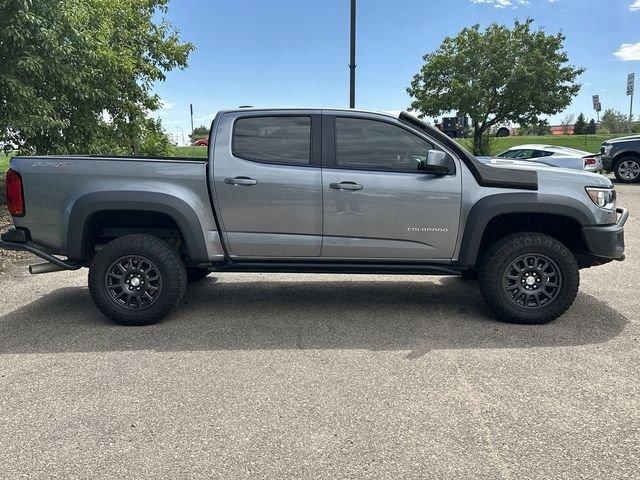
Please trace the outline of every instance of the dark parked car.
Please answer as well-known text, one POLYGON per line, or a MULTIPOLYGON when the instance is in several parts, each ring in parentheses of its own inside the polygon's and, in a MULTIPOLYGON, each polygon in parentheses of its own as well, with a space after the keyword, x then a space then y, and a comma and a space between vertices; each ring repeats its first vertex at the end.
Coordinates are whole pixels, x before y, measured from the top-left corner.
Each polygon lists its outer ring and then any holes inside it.
POLYGON ((607 172, 613 172, 620 183, 635 183, 640 181, 640 135, 635 136, 625 137, 605 141, 602 145, 601 150, 604 170, 607 172))

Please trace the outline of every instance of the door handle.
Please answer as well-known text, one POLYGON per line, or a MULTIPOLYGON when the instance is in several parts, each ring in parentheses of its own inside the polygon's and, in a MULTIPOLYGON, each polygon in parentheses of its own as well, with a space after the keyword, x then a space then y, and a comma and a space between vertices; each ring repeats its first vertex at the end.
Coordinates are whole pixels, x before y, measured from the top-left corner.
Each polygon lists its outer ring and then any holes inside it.
POLYGON ((248 177, 241 176, 239 177, 231 178, 229 177, 224 179, 224 183, 227 184, 237 186, 249 186, 256 185, 258 182, 255 180, 248 177))
POLYGON ((330 188, 340 190, 345 190, 354 191, 361 190, 363 189, 363 185, 357 184, 354 182, 342 182, 338 183, 332 183, 330 184, 330 188))

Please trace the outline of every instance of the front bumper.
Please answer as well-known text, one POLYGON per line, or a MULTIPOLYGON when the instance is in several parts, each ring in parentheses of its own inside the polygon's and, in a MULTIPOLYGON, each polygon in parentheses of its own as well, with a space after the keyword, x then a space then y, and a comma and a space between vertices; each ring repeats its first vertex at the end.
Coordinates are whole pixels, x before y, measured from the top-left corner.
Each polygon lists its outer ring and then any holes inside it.
POLYGON ((624 242, 624 226, 629 216, 628 210, 621 208, 617 208, 616 211, 619 215, 618 222, 612 225, 602 226, 593 226, 583 227, 583 233, 585 242, 588 250, 588 254, 597 257, 610 260, 623 260, 625 247, 624 242))
POLYGON ((613 171, 613 159, 612 157, 604 156, 603 154, 602 158, 602 162, 604 171, 608 173, 613 171))

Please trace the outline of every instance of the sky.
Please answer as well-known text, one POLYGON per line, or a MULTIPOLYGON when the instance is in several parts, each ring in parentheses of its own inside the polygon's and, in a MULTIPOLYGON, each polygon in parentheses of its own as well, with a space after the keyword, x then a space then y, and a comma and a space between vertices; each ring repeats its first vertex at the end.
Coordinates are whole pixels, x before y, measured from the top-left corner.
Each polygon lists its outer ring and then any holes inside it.
MULTIPOLYGON (((179 143, 190 134, 189 103, 194 105, 194 125, 209 124, 218 110, 246 105, 261 106, 294 106, 347 107, 349 95, 349 0, 171 0, 166 18, 180 30, 182 39, 196 45, 186 69, 169 72, 165 81, 156 84, 154 90, 162 99, 163 108, 155 114, 179 143)), ((592 95, 600 95, 602 109, 613 108, 629 113, 629 99, 626 95, 627 73, 636 72, 636 87, 640 90, 640 0, 358 0, 357 35, 356 108, 397 111, 407 108, 411 100, 405 90, 422 65, 422 55, 436 50, 445 37, 454 35, 463 28, 477 23, 484 27, 493 22, 510 25, 516 19, 531 18, 550 35, 562 31, 566 36, 565 48, 573 65, 587 68, 580 78, 581 91, 565 112, 548 118, 554 125, 567 113, 596 117, 592 107, 592 95)), ((635 111, 640 113, 640 100, 635 111)))

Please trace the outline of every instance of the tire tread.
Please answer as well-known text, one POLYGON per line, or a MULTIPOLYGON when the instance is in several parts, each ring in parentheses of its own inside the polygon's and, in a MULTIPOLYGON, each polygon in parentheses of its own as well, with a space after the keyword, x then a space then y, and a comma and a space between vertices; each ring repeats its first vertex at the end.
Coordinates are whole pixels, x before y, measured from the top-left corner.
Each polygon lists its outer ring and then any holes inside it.
POLYGON ((167 316, 174 307, 180 303, 186 291, 187 276, 184 264, 178 253, 162 240, 154 236, 143 234, 133 234, 117 238, 109 243, 95 255, 90 268, 88 279, 89 290, 92 298, 97 307, 106 317, 119 324, 137 326, 153 324, 167 316), (103 280, 104 272, 116 258, 130 253, 138 253, 150 257, 163 272, 163 289, 161 296, 154 305, 142 310, 127 310, 117 307, 107 298, 103 280))
POLYGON ((535 232, 522 232, 509 235, 493 244, 485 253, 480 261, 479 276, 479 285, 481 293, 486 302, 496 313, 500 319, 511 323, 534 324, 541 324, 551 322, 566 312, 572 305, 576 297, 579 286, 579 269, 575 258, 569 249, 562 243, 551 236, 535 232), (541 253, 547 254, 556 261, 562 271, 563 285, 558 297, 546 307, 530 312, 518 311, 502 293, 502 276, 506 261, 526 252, 530 249, 542 249, 541 253))

